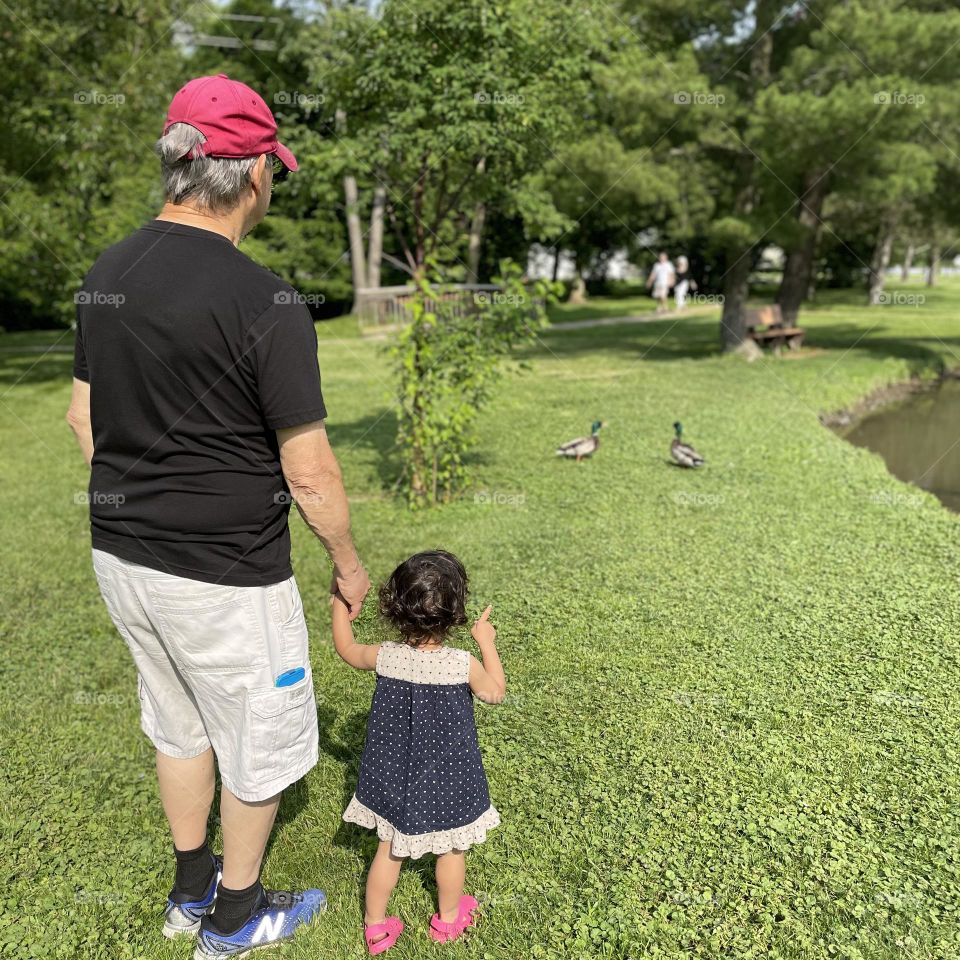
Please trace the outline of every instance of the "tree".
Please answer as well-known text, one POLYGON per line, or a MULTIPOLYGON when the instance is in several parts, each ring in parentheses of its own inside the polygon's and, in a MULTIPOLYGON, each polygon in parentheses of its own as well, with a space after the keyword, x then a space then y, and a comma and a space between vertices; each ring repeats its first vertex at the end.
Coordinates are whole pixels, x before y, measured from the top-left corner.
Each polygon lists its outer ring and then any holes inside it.
MULTIPOLYGON (((341 183, 331 170, 331 159, 335 151, 335 118, 328 109, 323 91, 310 84, 300 40, 307 27, 306 14, 265 0, 237 0, 224 7, 188 7, 189 38, 206 38, 190 55, 187 68, 192 75, 224 73, 253 87, 262 95, 277 119, 281 138, 297 154, 300 170, 273 190, 270 215, 244 242, 244 251, 295 286, 320 313, 341 312, 351 296, 350 260, 345 255, 345 208, 341 201, 341 183)), ((332 49, 341 39, 339 18, 335 16, 309 19, 309 28, 332 49)))
POLYGON ((173 17, 168 5, 155 0, 117 0, 107 18, 88 5, 63 5, 40 0, 0 7, 0 91, 3 95, 5 128, 0 144, 0 234, 5 254, 0 265, 0 296, 6 325, 68 324, 74 315, 73 297, 96 254, 138 226, 155 210, 161 197, 153 148, 172 91, 170 78, 180 73, 181 57, 168 39, 173 17))
POLYGON ((577 103, 585 96, 591 30, 570 30, 570 16, 558 1, 509 0, 495 8, 482 0, 394 2, 386 0, 375 19, 354 13, 337 13, 349 54, 337 61, 328 41, 329 31, 309 30, 301 40, 310 83, 325 92, 328 110, 339 111, 346 120, 335 150, 337 174, 354 178, 358 190, 356 212, 382 209, 385 218, 384 247, 390 245, 410 272, 421 277, 429 260, 452 278, 464 278, 469 272, 468 258, 479 268, 482 222, 492 208, 522 210, 528 205, 529 173, 547 162, 566 133, 574 127, 577 103))
POLYGON ((473 428, 479 413, 489 399, 514 346, 531 340, 546 321, 544 306, 552 291, 542 282, 525 287, 518 266, 505 262, 497 279, 500 290, 494 294, 478 294, 470 304, 445 297, 441 286, 419 277, 411 318, 401 331, 392 351, 396 366, 399 416, 398 442, 402 456, 408 500, 412 506, 426 506, 450 500, 461 492, 467 477, 465 458, 474 444, 473 428))
POLYGON ((685 104, 683 110, 677 111, 677 102, 705 85, 690 47, 680 48, 669 61, 653 58, 633 34, 626 32, 593 66, 590 105, 581 136, 562 147, 544 169, 539 181, 549 192, 552 203, 563 219, 542 230, 536 238, 572 252, 578 280, 601 277, 611 256, 623 249, 631 256, 657 254, 653 243, 685 242, 704 229, 713 210, 713 200, 701 171, 698 139, 704 123, 709 123, 711 107, 698 103, 685 104))

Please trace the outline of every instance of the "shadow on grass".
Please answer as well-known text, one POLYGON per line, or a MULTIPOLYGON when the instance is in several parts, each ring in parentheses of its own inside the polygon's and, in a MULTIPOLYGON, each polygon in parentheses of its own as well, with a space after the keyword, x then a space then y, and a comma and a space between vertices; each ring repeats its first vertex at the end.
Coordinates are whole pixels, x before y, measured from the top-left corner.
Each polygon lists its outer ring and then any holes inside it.
POLYGON ((852 323, 838 323, 830 325, 815 324, 809 329, 806 344, 811 347, 841 351, 854 350, 868 353, 881 358, 894 358, 908 361, 911 375, 942 373, 948 368, 960 364, 960 337, 940 338, 935 336, 917 337, 900 337, 884 335, 882 327, 871 328, 852 323))
MULTIPOLYGON (((564 359, 607 352, 620 356, 664 362, 694 359, 707 359, 721 354, 718 318, 686 317, 639 323, 565 331, 556 328, 541 335, 536 343, 522 351, 523 359, 564 359)), ((820 323, 812 316, 807 327, 806 347, 841 352, 852 350, 863 351, 881 358, 895 358, 908 361, 913 375, 943 372, 946 367, 960 366, 960 337, 898 336, 883 333, 886 327, 872 327, 866 322, 820 323)))
POLYGON ((381 488, 388 491, 394 489, 402 472, 402 466, 396 441, 398 426, 398 420, 395 410, 387 408, 349 422, 337 421, 328 421, 327 428, 333 448, 339 455, 350 449, 373 452, 377 456, 376 469, 381 488))
POLYGON ((0 384, 10 389, 20 385, 34 385, 53 382, 68 382, 72 379, 73 357, 68 353, 5 353, 0 350, 0 384))
POLYGON ((688 359, 702 359, 720 353, 719 324, 717 318, 681 317, 637 323, 572 330, 564 330, 558 327, 541 334, 536 344, 522 351, 528 359, 549 357, 566 358, 589 353, 611 351, 621 355, 632 355, 638 359, 665 361, 688 359))
MULTIPOLYGON (((379 412, 346 422, 328 422, 327 428, 333 448, 338 455, 350 450, 366 451, 375 455, 377 479, 383 492, 398 496, 403 496, 400 480, 404 470, 397 441, 399 423, 395 409, 383 408, 379 412)), ((487 464, 489 459, 482 450, 474 449, 465 455, 463 461, 468 472, 479 466, 487 464)))

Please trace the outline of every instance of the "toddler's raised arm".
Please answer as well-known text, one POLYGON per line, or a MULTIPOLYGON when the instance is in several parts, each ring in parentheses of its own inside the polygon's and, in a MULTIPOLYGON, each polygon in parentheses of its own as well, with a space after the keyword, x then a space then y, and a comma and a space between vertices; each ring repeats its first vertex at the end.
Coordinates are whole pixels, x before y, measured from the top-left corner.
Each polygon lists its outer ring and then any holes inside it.
POLYGON ((482 663, 472 656, 469 677, 470 688, 476 697, 486 703, 498 704, 504 701, 506 684, 505 675, 495 644, 496 630, 488 620, 493 606, 488 605, 471 629, 471 633, 480 651, 482 663))

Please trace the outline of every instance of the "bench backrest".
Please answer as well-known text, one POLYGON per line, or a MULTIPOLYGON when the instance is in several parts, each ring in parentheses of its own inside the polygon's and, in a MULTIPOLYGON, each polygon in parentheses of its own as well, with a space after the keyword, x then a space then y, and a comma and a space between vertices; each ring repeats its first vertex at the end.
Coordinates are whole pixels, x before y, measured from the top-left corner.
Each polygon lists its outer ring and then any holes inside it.
POLYGON ((783 321, 780 304, 770 304, 762 307, 746 310, 746 320, 748 327, 775 326, 782 325, 783 321))

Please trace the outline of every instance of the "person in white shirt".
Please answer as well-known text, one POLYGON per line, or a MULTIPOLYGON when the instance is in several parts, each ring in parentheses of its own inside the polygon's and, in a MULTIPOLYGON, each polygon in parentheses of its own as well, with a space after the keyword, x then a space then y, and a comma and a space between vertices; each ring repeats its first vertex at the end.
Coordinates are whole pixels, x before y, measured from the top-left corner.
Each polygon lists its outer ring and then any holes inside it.
POLYGON ((647 287, 652 289, 652 295, 658 301, 657 313, 668 310, 668 299, 670 290, 674 285, 676 276, 674 267, 666 252, 660 252, 658 259, 651 270, 647 280, 647 287))
POLYGON ((683 310, 686 304, 687 296, 690 290, 697 291, 697 284, 690 275, 688 258, 681 254, 677 260, 674 291, 675 304, 678 311, 683 310))

